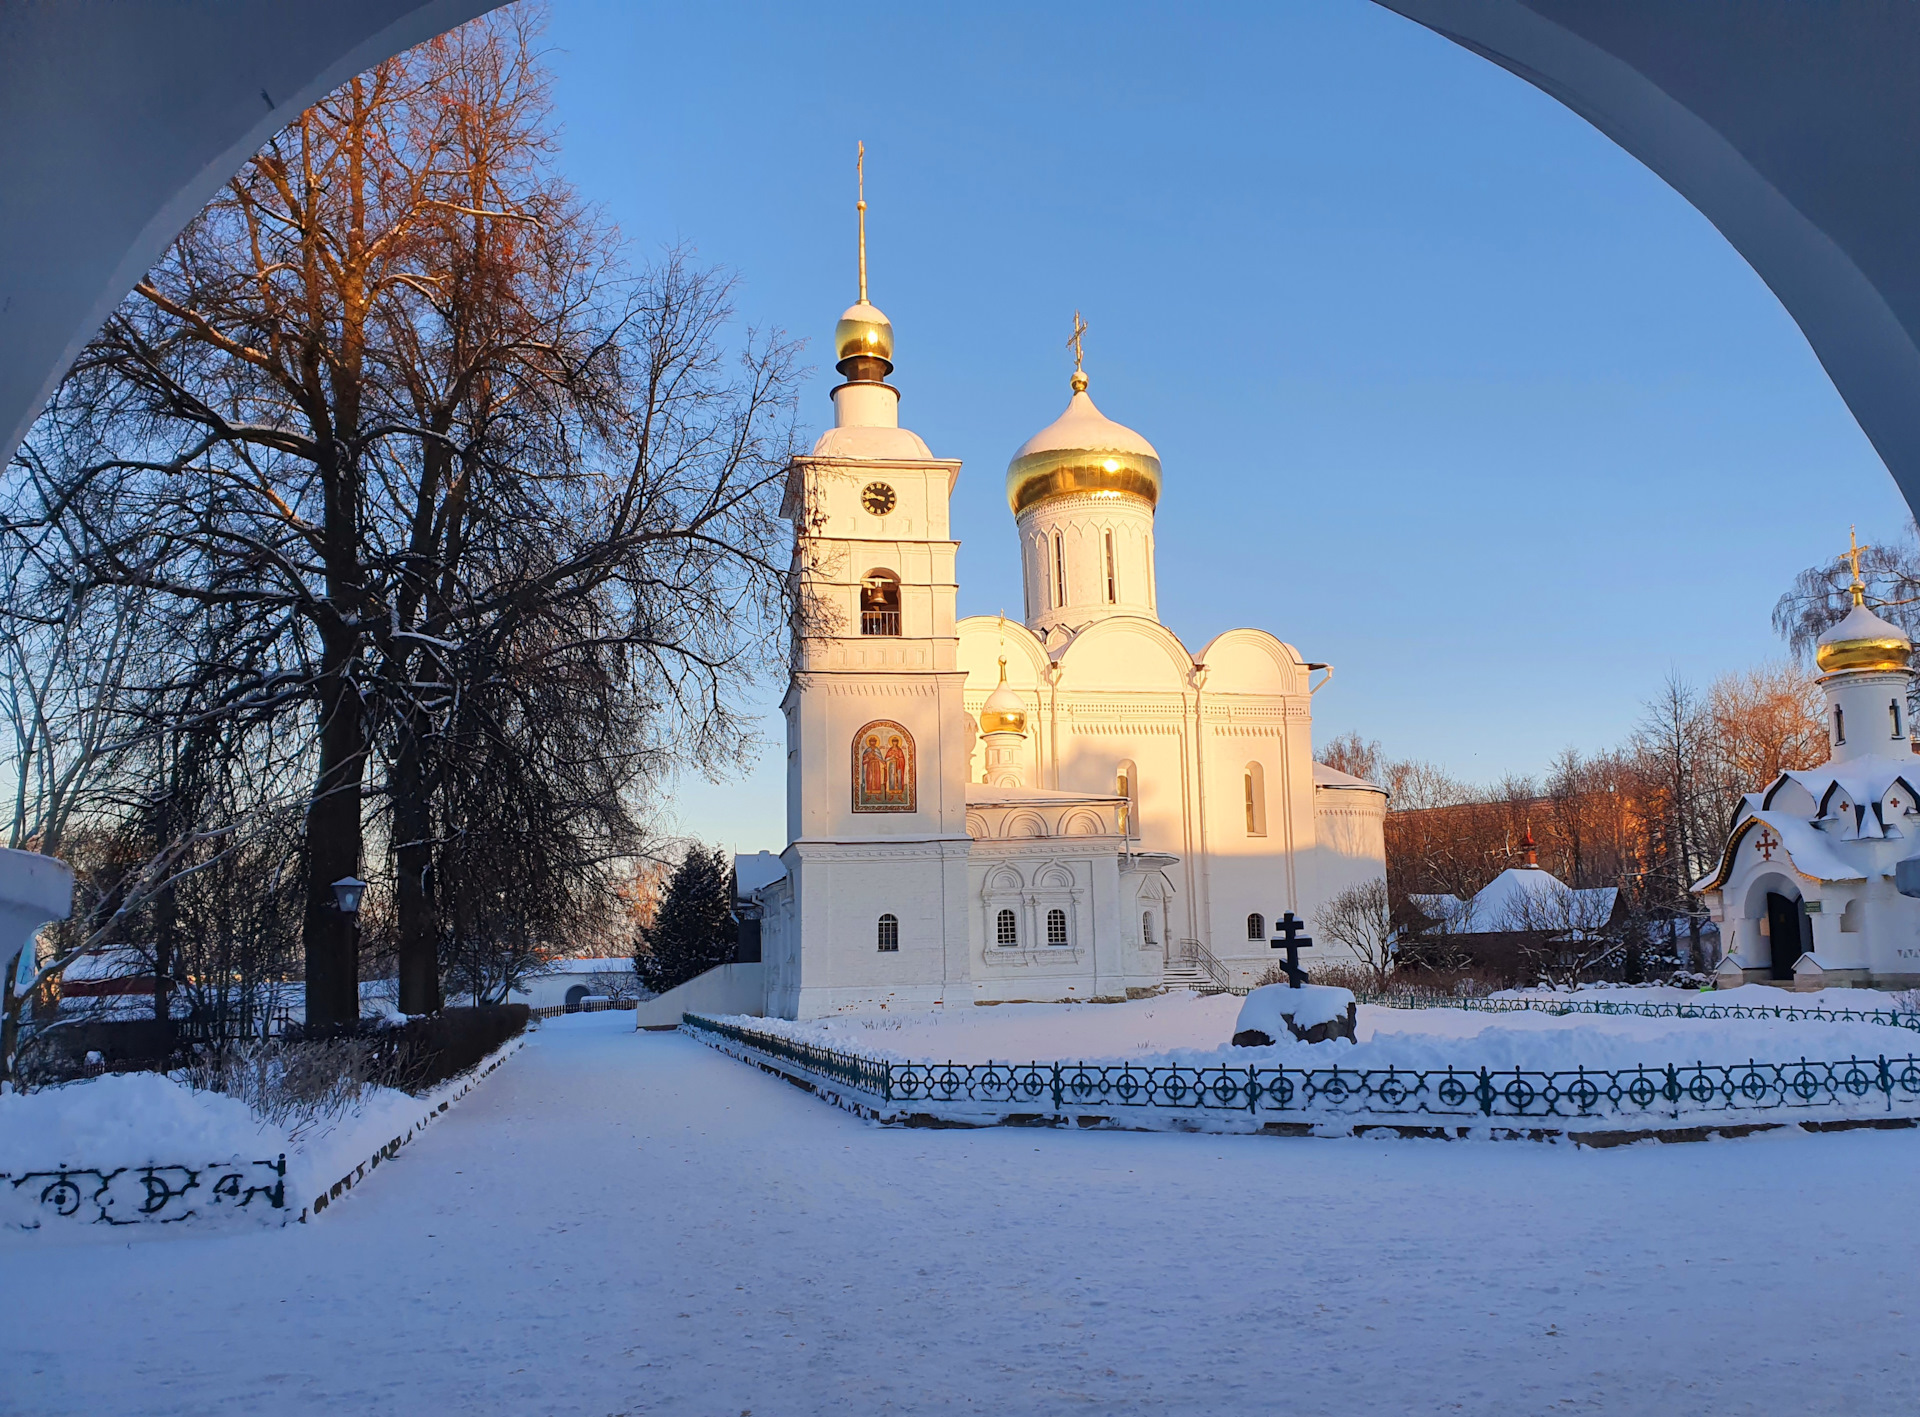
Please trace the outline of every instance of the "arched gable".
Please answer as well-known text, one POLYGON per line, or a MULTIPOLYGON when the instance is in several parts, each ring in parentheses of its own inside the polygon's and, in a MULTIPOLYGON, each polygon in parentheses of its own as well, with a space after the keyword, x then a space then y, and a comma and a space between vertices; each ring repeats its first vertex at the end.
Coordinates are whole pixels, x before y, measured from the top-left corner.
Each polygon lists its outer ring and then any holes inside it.
POLYGON ((1064 822, 1063 834, 1069 836, 1094 836, 1106 834, 1109 830, 1097 815, 1089 811, 1082 810, 1071 813, 1064 822))
POLYGON ((957 626, 957 666, 968 674, 968 689, 990 691, 998 682, 998 658, 1004 653, 1008 662, 1008 683, 1018 690, 1033 691, 1045 681, 1049 658, 1043 644, 1021 622, 991 616, 972 616, 961 619, 957 626))
POLYGON ((1010 814, 1003 825, 1002 836, 1008 838, 1045 838, 1048 834, 1045 821, 1037 812, 1023 811, 1010 814))
POLYGON ((1207 668, 1206 690, 1210 693, 1299 694, 1308 691, 1308 671, 1296 648, 1263 630, 1239 627, 1219 634, 1202 650, 1199 659, 1207 668))
POLYGON ((1060 658, 1062 688, 1072 691, 1123 689, 1153 691, 1180 691, 1188 688, 1195 661, 1175 634, 1155 621, 1140 617, 1115 615, 1092 623, 1070 641, 1060 658))

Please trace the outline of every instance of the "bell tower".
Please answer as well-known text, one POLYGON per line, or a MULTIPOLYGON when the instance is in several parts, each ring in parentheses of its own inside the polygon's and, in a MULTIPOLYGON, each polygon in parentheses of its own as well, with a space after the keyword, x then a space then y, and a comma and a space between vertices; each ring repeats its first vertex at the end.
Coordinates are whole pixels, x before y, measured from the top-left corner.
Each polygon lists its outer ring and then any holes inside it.
POLYGON ((789 466, 782 514, 795 525, 793 573, 796 596, 788 689, 782 704, 787 729, 790 918, 768 958, 768 1012, 802 1018, 896 1002, 923 1006, 970 1000, 967 965, 965 784, 970 748, 956 635, 956 543, 950 536, 948 508, 961 463, 935 457, 917 435, 899 425, 892 325, 867 298, 863 146, 859 214, 859 299, 840 316, 833 339, 841 383, 832 390, 834 425, 789 466))

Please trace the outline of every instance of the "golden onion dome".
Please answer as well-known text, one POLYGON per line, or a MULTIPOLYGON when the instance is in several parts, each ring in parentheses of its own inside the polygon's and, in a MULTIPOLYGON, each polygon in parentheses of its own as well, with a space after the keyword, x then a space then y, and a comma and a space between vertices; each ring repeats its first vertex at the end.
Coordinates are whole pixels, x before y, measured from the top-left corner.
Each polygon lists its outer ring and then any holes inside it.
POLYGON ((1009 685, 1006 678, 1006 658, 999 659, 1000 679, 997 688, 987 697, 979 716, 979 725, 981 734, 1010 733, 1025 736, 1027 729, 1027 717, 1025 703, 1009 685))
POLYGON ((1016 517, 1027 508, 1054 497, 1078 493, 1142 498, 1150 507, 1156 505, 1161 486, 1161 465, 1155 448, 1138 433, 1103 416, 1086 393, 1087 377, 1077 369, 1072 379, 1073 396, 1064 415, 1023 444, 1010 463, 1007 476, 1007 498, 1016 517))
POLYGON ((1821 635, 1816 646, 1816 659, 1821 671, 1829 673, 1848 671, 1904 671, 1910 668, 1912 642, 1903 630, 1873 613, 1864 603, 1864 592, 1856 585, 1854 592, 1854 606, 1844 618, 1821 635))
POLYGON ((893 329, 887 317, 877 308, 863 298, 847 309, 838 320, 834 334, 835 362, 856 357, 871 357, 891 362, 893 351, 893 329))

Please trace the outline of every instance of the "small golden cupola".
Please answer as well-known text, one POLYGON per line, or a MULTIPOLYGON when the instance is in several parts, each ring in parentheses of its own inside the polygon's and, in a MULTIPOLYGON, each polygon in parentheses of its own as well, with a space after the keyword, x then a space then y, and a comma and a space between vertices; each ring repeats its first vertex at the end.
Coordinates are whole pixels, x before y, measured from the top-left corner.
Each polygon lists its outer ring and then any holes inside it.
POLYGON ((1859 572, 1859 554, 1868 548, 1860 546, 1850 533, 1851 586, 1852 607, 1845 617, 1818 637, 1815 659, 1823 673, 1908 671, 1913 643, 1902 629, 1872 612, 1865 604, 1865 588, 1859 572))
POLYGON ((1103 416, 1087 394, 1088 380, 1082 367, 1081 338, 1086 328, 1076 311, 1074 336, 1075 370, 1071 379, 1072 397, 1066 412, 1019 447, 1009 466, 1006 486, 1008 501, 1016 518, 1029 508, 1054 497, 1082 493, 1115 498, 1139 499, 1150 509, 1157 504, 1161 486, 1161 464, 1154 446, 1138 433, 1103 416))
POLYGON ((1007 660, 1003 655, 999 660, 999 684, 982 705, 978 721, 981 735, 1006 733, 1025 736, 1027 731, 1027 715, 1025 703, 1007 682, 1007 660))

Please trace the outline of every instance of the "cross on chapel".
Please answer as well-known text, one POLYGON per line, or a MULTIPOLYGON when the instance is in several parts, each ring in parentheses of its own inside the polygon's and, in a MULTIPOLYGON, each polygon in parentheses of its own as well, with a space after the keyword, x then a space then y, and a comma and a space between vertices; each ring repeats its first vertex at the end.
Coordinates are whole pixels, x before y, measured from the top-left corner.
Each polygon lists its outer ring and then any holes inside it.
POLYGON ((1762 831, 1757 837, 1756 846, 1765 861, 1770 862, 1773 852, 1779 845, 1778 840, 1774 837, 1763 827, 1762 831))
POLYGON ((1312 938, 1300 934, 1307 923, 1297 918, 1289 909, 1279 920, 1274 921, 1274 928, 1283 938, 1276 938, 1270 942, 1270 948, 1287 950, 1287 959, 1284 966, 1289 980, 1289 987, 1298 989, 1309 980, 1306 972, 1300 968, 1298 950, 1313 946, 1312 938))

